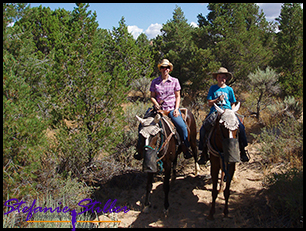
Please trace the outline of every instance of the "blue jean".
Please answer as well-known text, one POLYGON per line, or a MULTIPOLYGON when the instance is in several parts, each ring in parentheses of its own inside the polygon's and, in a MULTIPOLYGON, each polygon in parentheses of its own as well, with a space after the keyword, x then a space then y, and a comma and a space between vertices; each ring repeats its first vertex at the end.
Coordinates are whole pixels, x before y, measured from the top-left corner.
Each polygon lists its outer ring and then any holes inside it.
POLYGON ((174 110, 171 110, 169 114, 169 116, 177 129, 180 136, 184 143, 187 147, 190 147, 190 144, 188 140, 188 133, 187 126, 182 117, 181 111, 179 109, 180 115, 176 117, 175 118, 173 114, 174 110))

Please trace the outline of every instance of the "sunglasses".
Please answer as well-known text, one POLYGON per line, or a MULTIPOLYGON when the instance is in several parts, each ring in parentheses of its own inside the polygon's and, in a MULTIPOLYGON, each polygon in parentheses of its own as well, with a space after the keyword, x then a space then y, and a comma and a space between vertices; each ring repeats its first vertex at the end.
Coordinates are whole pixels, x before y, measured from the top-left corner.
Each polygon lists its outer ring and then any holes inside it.
POLYGON ((170 69, 170 67, 168 66, 165 67, 163 66, 162 65, 161 69, 167 68, 165 69, 170 69))

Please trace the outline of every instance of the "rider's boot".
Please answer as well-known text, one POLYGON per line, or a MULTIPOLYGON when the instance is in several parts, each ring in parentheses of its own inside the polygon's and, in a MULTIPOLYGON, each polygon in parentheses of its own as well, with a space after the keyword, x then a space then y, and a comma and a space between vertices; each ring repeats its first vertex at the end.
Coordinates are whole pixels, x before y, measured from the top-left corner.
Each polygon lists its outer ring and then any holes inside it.
POLYGON ((248 155, 247 157, 246 151, 244 147, 240 145, 240 158, 242 162, 248 162, 249 160, 248 155))
POLYGON ((208 154, 208 152, 207 145, 204 145, 203 150, 201 154, 201 157, 199 161, 198 160, 198 164, 203 165, 205 165, 209 159, 208 154))
POLYGON ((193 156, 192 154, 192 150, 190 145, 188 141, 187 142, 185 141, 183 142, 182 143, 182 150, 184 154, 184 158, 187 159, 191 158, 193 156))
POLYGON ((138 153, 135 153, 133 157, 137 160, 141 160, 143 158, 142 155, 137 152, 138 153))

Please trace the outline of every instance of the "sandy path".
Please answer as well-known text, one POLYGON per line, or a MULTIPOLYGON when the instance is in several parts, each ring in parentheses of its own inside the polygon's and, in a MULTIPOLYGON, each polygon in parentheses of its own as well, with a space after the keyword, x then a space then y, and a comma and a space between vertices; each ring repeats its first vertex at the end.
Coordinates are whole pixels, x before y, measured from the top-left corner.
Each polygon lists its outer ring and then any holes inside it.
MULTIPOLYGON (((223 193, 219 195, 216 201, 215 221, 208 221, 206 218, 210 209, 212 184, 210 177, 210 166, 201 168, 199 176, 194 176, 193 160, 181 160, 181 166, 178 166, 178 172, 176 180, 171 187, 169 195, 169 201, 170 205, 168 217, 165 217, 163 213, 163 206, 164 194, 162 184, 162 175, 157 175, 153 184, 151 200, 152 206, 149 213, 142 212, 145 195, 146 175, 140 172, 131 172, 115 177, 102 189, 97 194, 97 200, 117 199, 117 205, 123 206, 125 205, 131 210, 126 213, 121 212, 116 215, 111 217, 111 219, 117 219, 122 222, 116 223, 121 227, 133 227, 137 228, 148 227, 178 227, 182 228, 193 227, 202 227, 206 228, 213 227, 258 227, 258 217, 253 217, 252 204, 258 203, 258 198, 256 198, 263 188, 262 183, 264 177, 259 160, 260 156, 256 152, 254 146, 249 145, 248 148, 251 159, 249 163, 240 163, 236 165, 236 172, 231 187, 231 195, 229 201, 229 214, 230 218, 223 219, 224 198, 223 193), (185 167, 181 167, 183 163, 185 167)), ((110 224, 102 223, 101 227, 110 226, 110 224)))

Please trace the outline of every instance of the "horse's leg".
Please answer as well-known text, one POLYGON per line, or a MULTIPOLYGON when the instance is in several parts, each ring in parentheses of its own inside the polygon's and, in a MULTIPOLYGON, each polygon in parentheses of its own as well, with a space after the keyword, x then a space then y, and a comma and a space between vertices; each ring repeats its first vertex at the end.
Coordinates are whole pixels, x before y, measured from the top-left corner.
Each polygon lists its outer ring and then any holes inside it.
POLYGON ((194 116, 188 109, 187 123, 186 122, 188 129, 188 139, 189 139, 192 151, 192 154, 195 161, 195 175, 196 177, 199 173, 200 169, 198 162, 197 164, 197 151, 196 134, 197 134, 196 127, 196 123, 194 117, 194 116))
POLYGON ((171 173, 171 162, 168 164, 167 162, 164 167, 165 167, 165 176, 163 184, 164 194, 165 194, 164 205, 164 211, 166 217, 168 213, 169 204, 168 197, 170 187, 169 182, 170 177, 171 173))
POLYGON ((219 186, 218 194, 222 193, 224 190, 224 178, 225 172, 223 171, 221 171, 221 178, 219 186))
POLYGON ((217 189, 218 177, 220 167, 220 163, 219 158, 212 155, 211 156, 210 160, 211 162, 211 173, 213 186, 212 193, 212 202, 210 211, 208 216, 207 219, 212 220, 214 220, 215 207, 215 203, 218 193, 217 189))
POLYGON ((197 164, 197 148, 196 141, 192 142, 191 141, 191 146, 193 154, 193 156, 195 163, 195 175, 196 177, 199 173, 200 169, 198 162, 197 164))
POLYGON ((171 181, 171 185, 173 185, 173 184, 176 179, 176 173, 177 159, 178 153, 176 153, 176 156, 173 162, 172 171, 171 181))
POLYGON ((224 217, 228 217, 228 202, 230 194, 230 185, 234 175, 235 169, 235 163, 231 163, 230 165, 229 172, 230 177, 227 178, 231 178, 226 181, 226 187, 224 191, 225 202, 224 213, 224 217))
POLYGON ((150 193, 152 189, 153 175, 153 173, 148 173, 147 183, 146 187, 146 191, 145 206, 143 210, 143 212, 147 213, 149 212, 149 208, 151 204, 150 201, 150 193))

